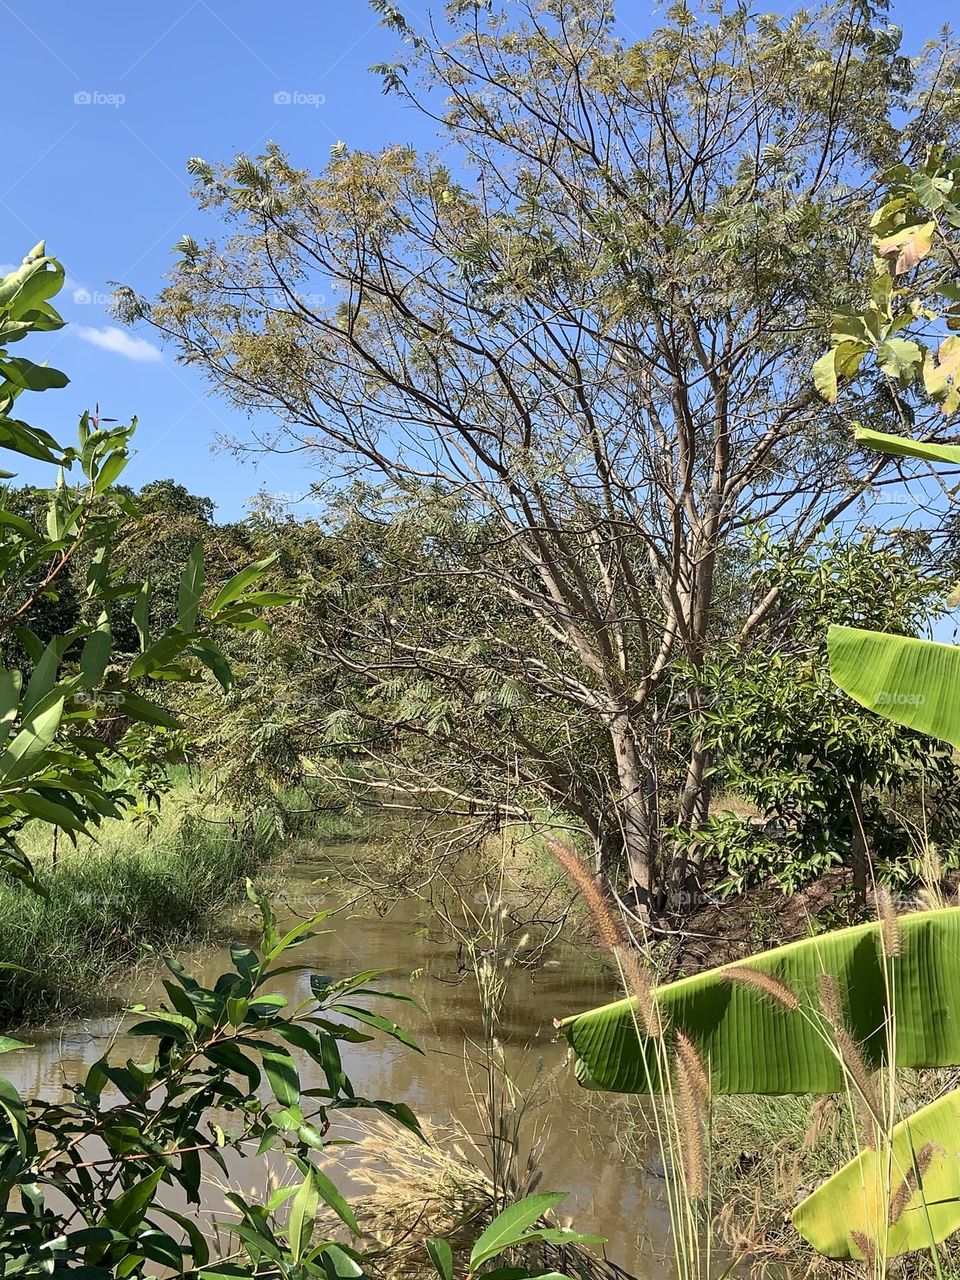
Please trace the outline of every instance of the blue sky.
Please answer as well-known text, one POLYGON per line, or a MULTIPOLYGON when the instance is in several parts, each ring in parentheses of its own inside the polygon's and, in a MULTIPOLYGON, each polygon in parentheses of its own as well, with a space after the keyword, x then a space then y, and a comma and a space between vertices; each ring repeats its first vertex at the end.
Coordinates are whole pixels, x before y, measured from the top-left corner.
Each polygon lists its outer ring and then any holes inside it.
MULTIPOLYGON (((354 147, 378 147, 394 140, 428 146, 431 137, 422 119, 382 93, 367 67, 393 57, 397 42, 363 0, 316 0, 266 4, 259 0, 51 0, 43 6, 0 0, 0 30, 7 115, 0 182, 0 263, 16 263, 40 238, 62 260, 71 278, 60 300, 68 328, 28 353, 69 373, 71 387, 31 398, 29 419, 68 439, 80 410, 99 402, 102 413, 122 420, 139 416, 138 454, 127 474, 131 484, 169 475, 217 501, 220 519, 240 517, 246 500, 260 488, 289 497, 307 491, 311 475, 297 459, 270 458, 255 469, 210 450, 216 433, 244 434, 246 419, 206 393, 203 381, 142 335, 120 330, 107 313, 108 280, 118 280, 152 296, 169 266, 171 246, 187 231, 202 239, 213 227, 191 202, 185 166, 190 155, 218 161, 276 140, 305 167, 321 167, 336 140, 354 147)), ((892 17, 904 27, 911 51, 949 19, 956 0, 895 0, 892 17)), ((651 0, 621 0, 620 14, 638 32, 652 23, 651 0)), ((411 21, 423 20, 427 0, 399 4, 411 21)))

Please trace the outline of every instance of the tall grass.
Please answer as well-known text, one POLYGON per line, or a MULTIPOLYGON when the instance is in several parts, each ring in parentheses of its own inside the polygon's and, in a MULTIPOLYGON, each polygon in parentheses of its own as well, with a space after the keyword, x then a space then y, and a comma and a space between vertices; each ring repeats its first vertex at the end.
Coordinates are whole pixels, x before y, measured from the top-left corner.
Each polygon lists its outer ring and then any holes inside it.
POLYGON ((206 803, 182 780, 163 804, 158 822, 152 828, 128 820, 105 823, 96 840, 81 838, 75 850, 60 836, 57 858, 53 859, 49 829, 38 826, 24 841, 48 895, 41 898, 17 883, 0 883, 0 975, 0 1023, 7 1026, 81 1012, 97 1005, 120 972, 150 949, 165 949, 214 933, 225 906, 241 892, 245 877, 253 875, 296 831, 313 830, 313 820, 294 796, 288 808, 304 812, 280 834, 272 817, 240 823, 229 810, 206 803))

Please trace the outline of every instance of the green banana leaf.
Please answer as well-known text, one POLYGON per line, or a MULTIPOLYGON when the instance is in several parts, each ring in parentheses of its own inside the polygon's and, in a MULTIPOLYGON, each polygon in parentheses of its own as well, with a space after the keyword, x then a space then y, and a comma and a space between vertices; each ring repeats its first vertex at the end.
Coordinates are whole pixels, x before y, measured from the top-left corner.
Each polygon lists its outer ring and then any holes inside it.
POLYGON ((828 639, 831 677, 836 684, 863 706, 885 718, 945 741, 960 749, 960 647, 884 633, 834 625, 829 628, 828 639))
POLYGON ((875 431, 855 425, 855 437, 857 442, 881 452, 894 455, 913 457, 929 461, 960 464, 960 444, 950 445, 927 444, 897 435, 875 431))
POLYGON ((921 1109, 895 1127, 892 1134, 892 1171, 887 1179, 886 1152, 867 1149, 818 1188, 793 1211, 794 1227, 820 1254, 837 1259, 863 1259, 865 1255, 855 1236, 866 1238, 891 1258, 939 1243, 960 1228, 960 1089, 921 1109), (896 1221, 890 1224, 890 1205, 916 1162, 920 1172, 919 1186, 915 1176, 896 1221), (933 1144, 926 1165, 917 1160, 928 1143, 933 1144))
MULTIPOLYGON (((834 976, 847 1029, 861 1045, 866 1062, 877 1068, 886 1057, 886 988, 880 925, 873 923, 826 933, 662 986, 654 994, 668 1037, 681 1030, 694 1042, 709 1072, 715 1094, 832 1093, 844 1088, 843 1074, 821 1019, 818 983, 823 971, 834 976), (780 981, 796 995, 802 1008, 792 1012, 759 989, 724 976, 731 968, 752 969, 780 981)), ((960 908, 904 915, 899 922, 901 953, 888 962, 896 1010, 896 1059, 898 1067, 919 1068, 960 1064, 960 908)), ((625 999, 562 1021, 559 1026, 576 1054, 577 1078, 588 1087, 628 1093, 649 1093, 661 1090, 660 1063, 663 1057, 655 1039, 638 1033, 633 1000, 625 999)))

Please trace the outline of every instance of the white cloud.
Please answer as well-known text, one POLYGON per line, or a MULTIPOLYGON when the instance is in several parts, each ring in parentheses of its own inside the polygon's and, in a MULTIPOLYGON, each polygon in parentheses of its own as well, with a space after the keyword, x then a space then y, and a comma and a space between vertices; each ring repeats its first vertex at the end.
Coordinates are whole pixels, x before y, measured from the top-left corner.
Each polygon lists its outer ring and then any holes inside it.
POLYGON ((90 326, 72 325, 69 330, 84 341, 132 360, 140 362, 159 362, 162 358, 161 350, 146 340, 132 335, 117 326, 108 326, 100 328, 90 326))

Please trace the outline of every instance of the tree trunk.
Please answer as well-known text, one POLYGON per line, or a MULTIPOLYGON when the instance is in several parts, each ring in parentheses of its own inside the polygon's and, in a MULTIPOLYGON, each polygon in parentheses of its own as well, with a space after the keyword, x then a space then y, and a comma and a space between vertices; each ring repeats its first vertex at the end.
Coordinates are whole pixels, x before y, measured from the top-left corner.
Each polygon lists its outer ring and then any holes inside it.
POLYGON ((656 811, 650 808, 650 797, 655 791, 655 781, 637 743, 633 727, 626 712, 618 712, 611 717, 608 725, 615 758, 619 791, 617 806, 618 829, 610 834, 619 842, 628 876, 630 889, 644 913, 651 908, 656 887, 659 840, 659 832, 656 811))
POLYGON ((865 901, 867 892, 870 866, 870 852, 866 828, 866 820, 861 786, 859 782, 848 782, 853 812, 853 832, 851 846, 852 878, 854 890, 861 901, 865 901))

